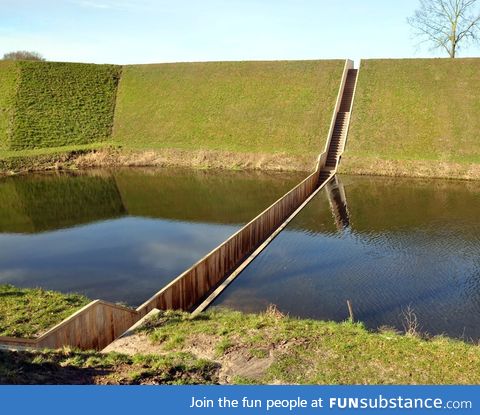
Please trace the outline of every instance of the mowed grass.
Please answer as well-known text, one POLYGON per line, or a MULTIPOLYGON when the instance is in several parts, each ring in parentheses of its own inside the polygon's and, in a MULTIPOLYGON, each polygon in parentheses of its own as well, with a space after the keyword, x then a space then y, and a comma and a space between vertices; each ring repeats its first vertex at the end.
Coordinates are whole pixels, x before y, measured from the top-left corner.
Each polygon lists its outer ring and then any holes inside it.
POLYGON ((14 109, 15 96, 17 88, 19 71, 16 63, 12 61, 0 61, 0 158, 2 150, 8 149, 9 143, 9 134, 12 128, 12 120, 14 109))
POLYGON ((388 160, 426 160, 450 163, 480 163, 480 59, 415 59, 395 60, 364 60, 361 65, 346 151, 343 163, 349 163, 349 158, 374 158, 388 160))
POLYGON ((340 60, 327 61, 224 62, 136 65, 123 67, 122 76, 118 89, 113 134, 113 140, 126 147, 138 149, 159 149, 170 148, 192 150, 214 150, 238 152, 305 154, 316 156, 322 151, 329 127, 344 63, 340 60))
POLYGON ((20 288, 9 285, 0 285, 0 336, 29 337, 33 337, 49 329, 88 303, 89 301, 86 297, 76 294, 62 294, 58 292, 36 288, 20 288))
POLYGON ((14 102, 14 114, 10 137, 9 149, 18 150, 90 144, 107 140, 111 134, 117 86, 122 67, 111 65, 104 65, 52 62, 39 62, 21 61, 17 63, 19 72, 19 83, 14 102))
POLYGON ((192 319, 187 313, 167 312, 156 317, 144 329, 157 344, 162 344, 166 351, 182 352, 194 350, 208 337, 208 348, 215 351, 216 360, 233 363, 241 355, 248 363, 257 358, 256 364, 260 366, 263 358, 268 364, 263 376, 252 379, 244 376, 235 381, 242 383, 357 384, 480 384, 480 346, 440 337, 426 340, 416 335, 403 335, 387 330, 379 332, 368 331, 361 324, 348 322, 340 323, 290 318, 271 310, 261 314, 245 314, 224 309, 213 309, 192 319))

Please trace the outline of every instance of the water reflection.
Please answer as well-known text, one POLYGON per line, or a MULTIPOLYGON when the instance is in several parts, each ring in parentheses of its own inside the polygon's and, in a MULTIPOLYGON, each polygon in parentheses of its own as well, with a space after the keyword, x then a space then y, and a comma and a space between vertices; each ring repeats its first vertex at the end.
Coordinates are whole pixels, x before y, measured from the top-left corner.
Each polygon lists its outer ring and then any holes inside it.
POLYGON ((478 215, 480 203, 480 183, 474 183, 432 180, 395 179, 345 176, 322 191, 245 271, 244 271, 215 303, 246 311, 260 311, 270 304, 275 304, 284 312, 296 316, 341 321, 348 317, 346 299, 351 300, 357 318, 373 329, 386 324, 402 329, 402 311, 411 306, 415 311, 424 331, 436 334, 446 333, 451 336, 480 339, 480 221, 478 215))
POLYGON ((347 203, 344 186, 341 180, 338 176, 334 176, 334 178, 326 184, 325 189, 335 224, 338 230, 343 230, 349 228, 350 224, 350 220, 347 203))
POLYGON ((92 297, 138 305, 203 256, 301 180, 305 174, 272 174, 154 169, 124 169, 117 171, 97 171, 80 174, 38 174, 0 179, 0 283, 10 283, 25 287, 39 286, 66 292, 80 292, 92 297))

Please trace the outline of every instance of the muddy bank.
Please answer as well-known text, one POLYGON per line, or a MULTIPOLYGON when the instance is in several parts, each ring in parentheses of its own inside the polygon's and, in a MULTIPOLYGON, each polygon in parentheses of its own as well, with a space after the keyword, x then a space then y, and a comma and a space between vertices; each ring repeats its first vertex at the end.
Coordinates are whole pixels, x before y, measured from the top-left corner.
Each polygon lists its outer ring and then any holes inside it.
POLYGON ((106 149, 91 151, 76 151, 44 155, 12 157, 0 160, 0 174, 6 175, 34 171, 80 169, 112 167, 182 167, 206 169, 206 168, 219 169, 281 171, 312 171, 316 162, 316 156, 289 155, 285 154, 239 153, 221 151, 203 150, 190 151, 186 150, 168 149, 141 151, 114 149, 106 149))
POLYGON ((387 160, 376 158, 369 158, 355 157, 346 155, 342 157, 339 167, 339 173, 362 175, 372 175, 398 177, 429 178, 440 178, 470 180, 480 180, 480 165, 471 163, 456 163, 440 161, 426 160, 387 160))
MULTIPOLYGON (((202 169, 251 170, 276 171, 290 171, 311 172, 315 167, 318 155, 290 155, 282 153, 275 154, 257 153, 242 153, 208 150, 195 150, 167 149, 139 151, 109 148, 97 150, 79 150, 37 155, 25 155, 0 158, 0 176, 37 171, 70 170, 101 168, 132 167, 174 167, 202 169)), ((386 160, 377 158, 359 157, 344 155, 339 166, 339 173, 358 175, 371 175, 397 177, 432 178, 441 178, 471 180, 480 180, 480 165, 472 163, 457 163, 428 160, 386 160)))

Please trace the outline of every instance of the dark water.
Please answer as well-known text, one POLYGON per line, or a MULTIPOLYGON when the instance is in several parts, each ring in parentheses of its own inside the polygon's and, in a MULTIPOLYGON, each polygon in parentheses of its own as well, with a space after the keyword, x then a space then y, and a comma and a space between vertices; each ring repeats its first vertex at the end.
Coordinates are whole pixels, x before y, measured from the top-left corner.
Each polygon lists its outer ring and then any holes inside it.
POLYGON ((434 180, 394 179, 347 176, 321 192, 241 275, 225 291, 215 304, 251 312, 264 310, 269 304, 275 304, 283 312, 295 316, 339 321, 348 318, 347 299, 351 300, 356 318, 372 329, 385 325, 403 329, 404 313, 409 306, 416 315, 422 331, 476 340, 480 337, 480 183, 434 180))
POLYGON ((127 169, 113 172, 97 171, 86 174, 32 175, 0 179, 0 284, 8 283, 23 287, 39 286, 64 292, 80 292, 90 297, 126 303, 135 306, 143 302, 233 233, 301 180, 306 174, 263 174, 174 170, 127 169))

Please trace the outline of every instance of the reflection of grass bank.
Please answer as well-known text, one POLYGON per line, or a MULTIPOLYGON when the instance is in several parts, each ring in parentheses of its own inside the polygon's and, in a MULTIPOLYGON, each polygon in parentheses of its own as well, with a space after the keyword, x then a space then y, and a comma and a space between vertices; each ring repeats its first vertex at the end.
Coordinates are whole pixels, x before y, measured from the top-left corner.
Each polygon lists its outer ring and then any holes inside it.
MULTIPOLYGON (((262 314, 244 314, 223 309, 213 309, 192 319, 189 314, 171 311, 160 313, 135 334, 118 341, 109 347, 109 353, 79 352, 69 350, 36 352, 0 352, 0 383, 243 383, 361 384, 480 384, 480 346, 440 337, 426 340, 414 335, 401 335, 392 331, 369 332, 360 324, 327 322, 295 319, 284 316, 273 308, 262 314)), ((25 322, 20 319, 15 323, 18 331, 25 331, 25 322)))
POLYGON ((19 288, 9 285, 0 285, 0 336, 33 337, 40 334, 54 325, 58 323, 89 302, 86 297, 76 294, 63 294, 53 291, 45 290, 38 288, 29 289, 25 288, 19 288))
POLYGON ((65 228, 80 224, 118 217, 124 214, 124 208, 113 177, 109 176, 103 177, 99 175, 36 174, 31 176, 7 177, 0 181, 0 200, 6 200, 0 204, 0 232, 31 233, 46 231, 54 229, 65 228))

